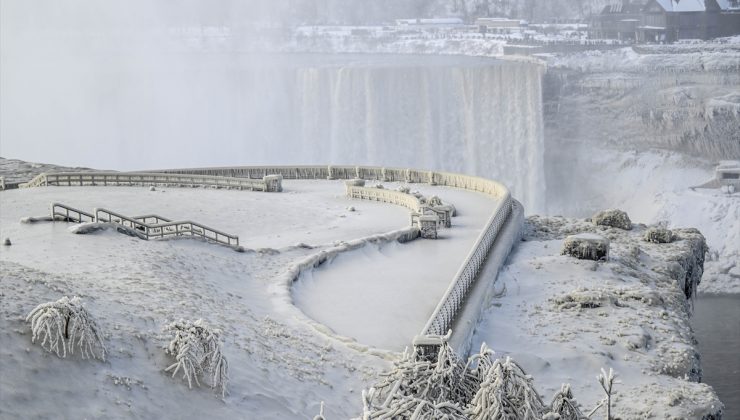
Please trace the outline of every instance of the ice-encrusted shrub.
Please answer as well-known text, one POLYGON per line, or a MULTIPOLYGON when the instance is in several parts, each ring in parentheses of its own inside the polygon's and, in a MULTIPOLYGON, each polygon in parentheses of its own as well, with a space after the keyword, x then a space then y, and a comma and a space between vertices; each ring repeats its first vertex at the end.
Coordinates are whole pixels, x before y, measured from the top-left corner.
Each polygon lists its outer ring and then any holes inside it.
POLYGON ((363 392, 363 420, 384 418, 405 419, 473 419, 477 420, 500 419, 539 419, 545 410, 540 398, 533 387, 532 380, 512 359, 499 360, 494 358, 494 352, 483 343, 478 354, 474 355, 464 364, 445 342, 440 348, 434 360, 429 360, 415 348, 413 352, 406 352, 393 371, 386 375, 382 382, 367 392, 363 392))
POLYGON ((427 204, 434 207, 435 206, 439 206, 443 205, 443 203, 441 199, 437 196, 432 196, 427 200, 427 204))
POLYGON ((570 384, 562 384, 561 389, 554 396, 550 405, 550 418, 562 420, 583 420, 585 417, 579 408, 570 388, 570 384))
POLYGON ((643 238, 646 242, 659 243, 670 243, 674 241, 675 237, 672 231, 666 228, 662 227, 651 227, 646 230, 644 234, 643 238))
POLYGON ((407 194, 410 194, 411 190, 409 186, 405 185, 402 185, 397 188, 397 191, 407 194))
POLYGON ((40 304, 29 313, 25 320, 31 323, 32 335, 32 342, 40 341, 40 346, 50 352, 54 352, 58 356, 64 358, 68 353, 73 355, 75 347, 79 348, 82 359, 95 358, 105 361, 106 350, 100 330, 94 318, 83 306, 79 297, 69 298, 65 296, 56 301, 40 304))
POLYGON ((606 226, 618 228, 625 230, 632 230, 632 223, 627 213, 621 210, 615 209, 610 209, 608 210, 600 211, 591 218, 593 223, 600 226, 606 226))
POLYGON ((508 356, 505 360, 496 359, 491 366, 486 368, 482 376, 480 387, 467 410, 468 415, 471 420, 503 420, 507 419, 528 420, 539 420, 545 410, 545 406, 534 388, 532 377, 526 374, 519 365, 508 356))
POLYGON ((572 235, 565 238, 561 252, 561 255, 568 255, 580 259, 585 259, 598 261, 603 259, 608 260, 610 241, 606 238, 602 236, 590 233, 582 233, 580 234, 572 235))
POLYGON ((172 378, 182 369, 184 379, 187 379, 190 389, 194 381, 200 387, 199 375, 207 374, 210 382, 210 387, 219 390, 224 398, 227 391, 228 377, 228 362, 222 352, 221 330, 212 328, 202 319, 192 321, 181 319, 165 326, 164 331, 174 335, 165 350, 167 354, 175 357, 176 362, 164 370, 168 372, 173 371, 172 378))

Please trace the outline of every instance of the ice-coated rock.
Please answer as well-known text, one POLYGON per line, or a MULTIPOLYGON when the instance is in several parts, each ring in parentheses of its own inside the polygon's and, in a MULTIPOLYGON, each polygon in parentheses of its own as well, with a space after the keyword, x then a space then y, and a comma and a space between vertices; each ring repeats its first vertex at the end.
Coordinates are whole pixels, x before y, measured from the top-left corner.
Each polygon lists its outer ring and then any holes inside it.
POLYGON ((675 238, 675 236, 671 230, 666 228, 660 227, 651 227, 646 230, 643 239, 648 242, 657 243, 671 243, 675 238))
POLYGON ((603 236, 591 233, 582 233, 580 234, 572 235, 565 238, 562 250, 560 255, 569 255, 581 259, 586 259, 598 261, 604 259, 608 259, 609 251, 609 240, 603 236))
POLYGON ((626 230, 632 230, 632 223, 627 213, 621 210, 615 209, 609 209, 597 213, 591 218, 593 223, 600 226, 606 226, 618 228, 626 230))

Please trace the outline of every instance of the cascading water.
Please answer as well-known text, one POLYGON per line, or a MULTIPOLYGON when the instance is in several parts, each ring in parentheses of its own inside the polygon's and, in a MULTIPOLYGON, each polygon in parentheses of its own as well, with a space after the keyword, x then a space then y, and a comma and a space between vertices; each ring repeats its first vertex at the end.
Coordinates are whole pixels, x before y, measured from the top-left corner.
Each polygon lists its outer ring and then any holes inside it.
POLYGON ((21 58, 29 62, 10 63, 3 76, 3 87, 18 98, 7 110, 1 129, 5 156, 22 158, 32 150, 35 159, 64 164, 116 169, 133 169, 262 164, 365 164, 463 172, 499 180, 510 186, 515 196, 523 202, 528 213, 543 212, 545 200, 544 154, 542 112, 542 66, 534 63, 470 57, 444 56, 273 54, 263 55, 216 54, 210 55, 171 54, 125 58, 126 66, 107 65, 108 56, 56 56, 53 67, 38 64, 46 57, 21 58), (48 137, 55 138, 55 147, 48 147, 48 137), (90 146, 73 148, 73 144, 90 146))
POLYGON ((423 168, 467 173, 500 180, 511 187, 515 196, 521 199, 529 212, 544 211, 543 132, 541 105, 541 89, 542 67, 532 63, 449 57, 415 57, 382 56, 298 67, 282 75, 271 73, 270 77, 282 77, 281 97, 270 104, 278 108, 273 113, 287 115, 279 130, 287 130, 279 147, 288 153, 288 161, 303 163, 363 164, 423 168))

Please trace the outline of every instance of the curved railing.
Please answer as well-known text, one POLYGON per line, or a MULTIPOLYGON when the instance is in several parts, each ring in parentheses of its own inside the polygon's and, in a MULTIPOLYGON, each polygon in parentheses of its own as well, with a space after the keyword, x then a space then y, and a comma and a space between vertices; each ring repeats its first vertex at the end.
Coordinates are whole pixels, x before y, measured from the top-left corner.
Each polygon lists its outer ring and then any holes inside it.
POLYGON ((96 172, 62 172, 58 173, 41 173, 27 183, 20 185, 24 188, 47 186, 114 186, 155 185, 201 187, 209 187, 243 189, 271 192, 277 192, 282 190, 280 176, 266 176, 259 179, 238 178, 234 177, 190 174, 140 173, 96 172))
POLYGON ((512 211, 512 198, 508 196, 498 204, 462 265, 453 278, 451 283, 422 331, 422 335, 445 335, 452 325, 455 317, 464 302, 468 292, 483 265, 494 242, 507 220, 512 211))
MULTIPOLYGON (((256 178, 277 174, 286 179, 360 179, 390 182, 425 183, 459 188, 484 193, 498 199, 499 202, 448 288, 421 332, 419 336, 444 336, 453 325, 455 318, 462 307, 499 234, 510 218, 514 201, 507 187, 498 182, 479 177, 445 172, 427 171, 405 168, 393 168, 362 166, 262 166, 182 169, 160 171, 166 173, 256 178)), ((418 205, 414 196, 390 190, 347 186, 348 194, 367 195, 366 199, 384 198, 380 201, 392 202, 413 209, 418 205)), ((460 334, 467 336, 471 331, 453 331, 453 335, 460 334)))
MULTIPOLYGON (((459 188, 488 194, 499 200, 499 202, 448 288, 421 332, 419 336, 444 336, 452 326, 503 227, 511 220, 513 200, 507 187, 495 181, 469 175, 401 168, 329 165, 325 166, 258 166, 180 169, 149 171, 145 173, 98 172, 41 174, 28 183, 24 187, 47 185, 159 185, 211 186, 268 191, 282 191, 281 179, 360 179, 390 182, 425 183, 459 188)), ((198 229, 206 229, 217 233, 216 238, 207 238, 221 242, 218 237, 223 236, 228 244, 235 239, 238 246, 238 238, 189 222, 167 222, 151 226, 140 220, 130 219, 132 226, 153 236, 185 233, 198 235, 198 229), (187 228, 178 225, 183 223, 190 223, 187 228), (157 229, 156 233, 148 228, 157 229)), ((347 186, 349 195, 393 203, 418 211, 420 204, 418 199, 412 195, 390 190, 347 186)), ((467 334, 471 331, 454 331, 453 334, 467 334)), ((429 340, 423 339, 424 345, 428 345, 429 340)))
POLYGON ((346 188, 347 196, 351 198, 383 202, 402 206, 407 208, 414 212, 420 212, 422 207, 421 201, 416 196, 398 191, 377 188, 357 186, 347 186, 346 188))

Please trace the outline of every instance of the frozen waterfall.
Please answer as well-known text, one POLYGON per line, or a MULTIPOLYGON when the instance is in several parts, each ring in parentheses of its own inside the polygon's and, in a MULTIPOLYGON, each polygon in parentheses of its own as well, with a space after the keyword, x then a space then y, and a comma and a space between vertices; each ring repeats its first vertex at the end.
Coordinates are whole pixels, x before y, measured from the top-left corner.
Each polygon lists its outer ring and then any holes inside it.
POLYGON ((269 78, 282 77, 279 95, 271 95, 273 113, 287 116, 281 122, 283 133, 265 160, 278 161, 279 153, 287 153, 283 161, 304 163, 361 164, 424 168, 474 174, 502 181, 511 187, 515 196, 523 201, 528 212, 544 211, 543 128, 541 106, 542 67, 532 63, 446 57, 394 57, 298 67, 283 75, 270 74, 269 78))
POLYGON ((68 164, 114 169, 134 169, 263 164, 364 164, 455 171, 496 179, 508 184, 530 213, 543 212, 545 183, 543 164, 542 81, 544 68, 535 63, 455 56, 281 54, 173 54, 127 57, 126 66, 109 65, 105 56, 55 56, 54 66, 36 65, 46 57, 25 58, 4 68, 2 84, 14 106, 7 109, 2 130, 4 156, 68 164))

